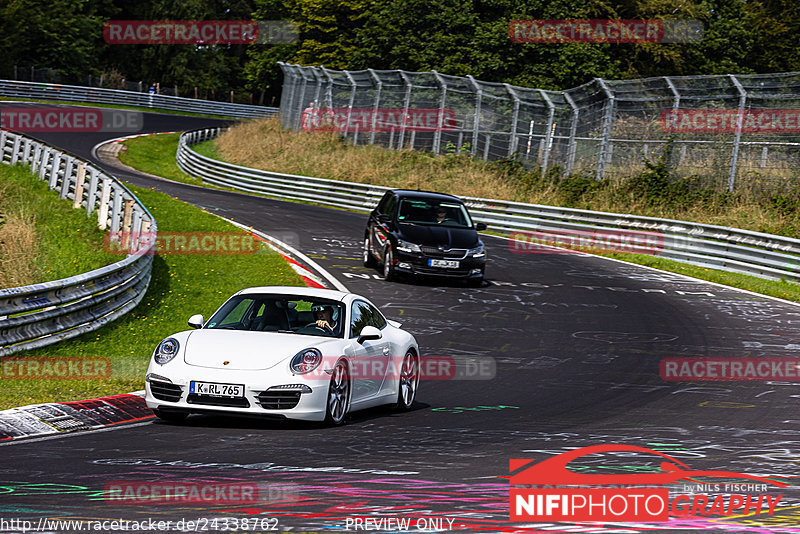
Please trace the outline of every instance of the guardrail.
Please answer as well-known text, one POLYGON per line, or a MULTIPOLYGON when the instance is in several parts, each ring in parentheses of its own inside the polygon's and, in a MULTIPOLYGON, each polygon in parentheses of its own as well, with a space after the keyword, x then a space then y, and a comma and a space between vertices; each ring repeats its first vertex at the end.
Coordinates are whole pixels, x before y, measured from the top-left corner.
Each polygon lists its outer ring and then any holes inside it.
MULTIPOLYGON (((137 251, 118 262, 69 278, 21 287, 0 289, 0 356, 47 345, 97 329, 127 313, 141 301, 150 281, 153 257, 154 238, 137 251)), ((98 227, 116 232, 146 233, 154 237, 157 231, 156 221, 143 204, 119 181, 90 164, 29 138, 6 131, 0 131, 0 162, 7 164, 28 164, 32 173, 49 184, 50 189, 58 191, 61 199, 71 200, 75 209, 85 209, 87 216, 97 211, 98 227)))
MULTIPOLYGON (((546 237, 571 234, 615 230, 654 233, 658 236, 657 256, 704 267, 774 279, 800 280, 800 240, 774 235, 726 227, 674 220, 592 211, 463 196, 474 218, 502 232, 536 232, 546 237)), ((188 146, 216 137, 222 128, 189 131, 181 135, 176 160, 184 172, 201 178, 204 182, 248 192, 265 194, 281 199, 308 201, 329 206, 365 211, 372 210, 388 187, 271 172, 243 167, 202 156, 188 146)))
POLYGON ((0 80, 0 96, 6 97, 58 101, 100 103, 136 106, 202 114, 216 115, 239 118, 259 118, 276 116, 279 108, 202 100, 165 95, 152 95, 147 93, 101 88, 6 80, 0 80))

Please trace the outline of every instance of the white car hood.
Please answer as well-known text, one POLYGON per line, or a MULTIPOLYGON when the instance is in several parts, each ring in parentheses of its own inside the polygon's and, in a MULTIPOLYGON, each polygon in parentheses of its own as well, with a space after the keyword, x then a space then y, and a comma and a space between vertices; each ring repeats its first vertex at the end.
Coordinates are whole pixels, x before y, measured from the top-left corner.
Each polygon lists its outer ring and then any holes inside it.
POLYGON ((342 340, 338 339, 328 339, 312 336, 271 332, 259 332, 228 330, 200 329, 190 333, 185 344, 184 361, 188 365, 229 370, 265 370, 273 367, 304 349, 312 347, 319 348, 324 356, 337 356, 325 353, 334 350, 342 340))

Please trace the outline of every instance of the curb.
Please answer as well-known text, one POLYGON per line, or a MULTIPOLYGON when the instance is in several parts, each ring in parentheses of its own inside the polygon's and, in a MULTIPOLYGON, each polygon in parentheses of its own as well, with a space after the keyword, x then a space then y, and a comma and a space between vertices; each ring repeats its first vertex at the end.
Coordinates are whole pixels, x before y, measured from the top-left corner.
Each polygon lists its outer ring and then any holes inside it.
POLYGON ((37 404, 24 406, 0 411, 0 443, 20 439, 85 430, 93 430, 105 427, 146 420, 154 417, 152 412, 144 403, 144 391, 126 394, 114 395, 78 401, 37 404))

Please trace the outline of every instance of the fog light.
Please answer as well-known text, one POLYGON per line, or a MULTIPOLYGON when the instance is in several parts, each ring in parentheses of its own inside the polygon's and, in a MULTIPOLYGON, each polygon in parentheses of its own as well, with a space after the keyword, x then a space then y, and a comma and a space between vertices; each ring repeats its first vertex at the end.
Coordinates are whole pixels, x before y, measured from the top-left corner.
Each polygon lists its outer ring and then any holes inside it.
POLYGON ((406 269, 410 269, 411 268, 410 264, 403 262, 399 263, 397 265, 398 268, 406 269))
POLYGON ((474 269, 473 268, 470 272, 470 274, 480 274, 481 270, 478 268, 474 269))

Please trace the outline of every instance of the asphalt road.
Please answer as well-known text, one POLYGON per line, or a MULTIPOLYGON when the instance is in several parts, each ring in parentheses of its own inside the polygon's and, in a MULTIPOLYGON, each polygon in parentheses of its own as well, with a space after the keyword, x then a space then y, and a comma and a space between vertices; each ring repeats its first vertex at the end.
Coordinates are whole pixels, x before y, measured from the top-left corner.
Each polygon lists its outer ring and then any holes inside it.
MULTIPOLYGON (((659 377, 659 360, 668 357, 787 357, 800 352, 800 307, 663 272, 584 255, 514 253, 503 239, 488 236, 488 284, 479 289, 437 282, 386 283, 359 262, 365 215, 159 181, 141 175, 109 169, 133 185, 151 187, 265 232, 287 237, 354 292, 364 294, 416 336, 424 355, 493 358, 497 373, 491 379, 423 382, 413 411, 399 414, 379 409, 353 415, 345 426, 331 429, 230 418, 196 416, 180 427, 154 421, 105 431, 0 446, 0 516, 26 518, 161 520, 201 520, 189 530, 234 530, 233 518, 247 519, 249 530, 323 531, 353 529, 352 518, 412 518, 411 528, 435 526, 431 519, 453 518, 453 529, 466 531, 593 531, 614 532, 665 531, 666 525, 598 524, 573 530, 575 523, 508 524, 508 490, 509 458, 542 459, 575 447, 613 443, 642 446, 667 453, 696 469, 726 470, 765 476, 797 477, 800 446, 796 384, 780 382, 666 382, 659 377), (169 505, 108 502, 101 493, 106 484, 117 482, 253 483, 261 487, 258 502, 169 505)), ((800 493, 793 487, 767 493, 784 495, 773 515, 670 521, 671 532, 800 532, 800 493)), ((607 456, 587 458, 580 468, 599 473, 613 465, 618 472, 635 473, 658 466, 658 458, 607 456)), ((89 160, 92 146, 115 135, 32 134, 39 139, 89 160)), ((147 114, 143 131, 173 131, 220 124, 212 119, 147 114)), ((213 310, 183 310, 187 316, 213 310)))

